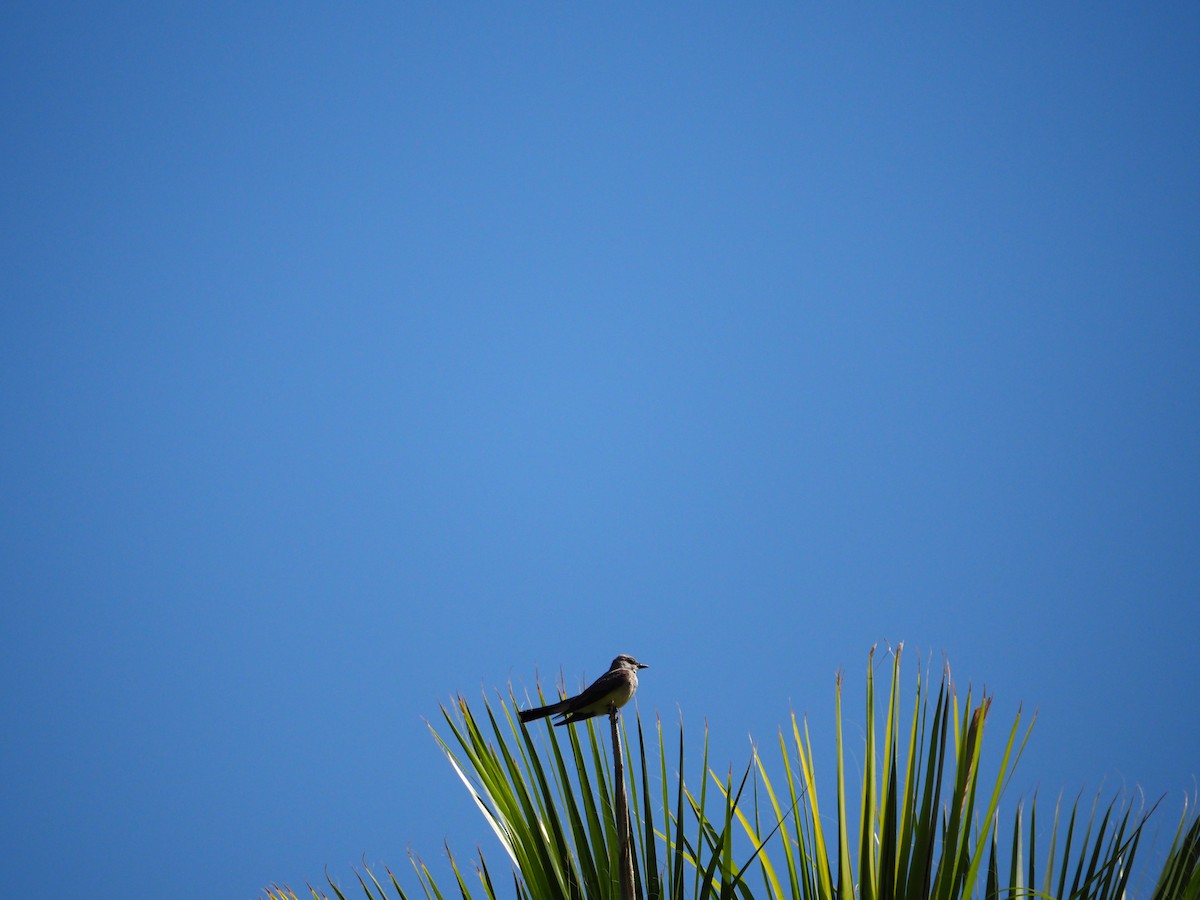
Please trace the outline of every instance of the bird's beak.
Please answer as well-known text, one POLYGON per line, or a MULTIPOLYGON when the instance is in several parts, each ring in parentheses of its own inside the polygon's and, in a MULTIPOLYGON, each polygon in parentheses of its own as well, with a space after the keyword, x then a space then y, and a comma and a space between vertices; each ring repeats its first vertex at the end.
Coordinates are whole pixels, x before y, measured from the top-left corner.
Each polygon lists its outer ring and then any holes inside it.
POLYGON ((637 668, 640 669, 646 668, 650 667, 647 664, 637 663, 637 668))

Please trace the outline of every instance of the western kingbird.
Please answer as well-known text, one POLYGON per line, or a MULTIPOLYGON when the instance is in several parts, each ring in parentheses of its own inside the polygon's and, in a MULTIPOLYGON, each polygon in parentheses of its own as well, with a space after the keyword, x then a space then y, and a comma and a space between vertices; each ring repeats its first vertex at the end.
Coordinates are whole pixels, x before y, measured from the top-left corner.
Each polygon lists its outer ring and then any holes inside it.
POLYGON ((622 706, 632 698, 638 686, 637 670, 649 667, 630 656, 622 654, 614 659, 609 670, 578 695, 546 706, 520 711, 519 716, 522 723, 553 715, 560 716, 554 725, 568 724, 604 714, 622 706))

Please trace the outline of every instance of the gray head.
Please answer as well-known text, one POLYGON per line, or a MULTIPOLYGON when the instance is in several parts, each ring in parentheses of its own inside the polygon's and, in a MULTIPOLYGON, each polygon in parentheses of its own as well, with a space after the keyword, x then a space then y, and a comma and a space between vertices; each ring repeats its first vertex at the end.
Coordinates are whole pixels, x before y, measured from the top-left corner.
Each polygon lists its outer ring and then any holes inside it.
POLYGON ((610 671, 621 668, 631 668, 638 669, 647 668, 648 666, 639 662, 630 655, 621 654, 614 659, 610 667, 610 671))

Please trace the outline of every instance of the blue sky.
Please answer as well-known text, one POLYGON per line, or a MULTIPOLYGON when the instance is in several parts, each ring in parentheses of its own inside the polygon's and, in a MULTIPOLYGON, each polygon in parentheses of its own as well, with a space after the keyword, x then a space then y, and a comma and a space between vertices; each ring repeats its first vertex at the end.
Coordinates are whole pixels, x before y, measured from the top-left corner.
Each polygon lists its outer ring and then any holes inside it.
POLYGON ((1200 711, 1193 700, 1200 616, 1200 10, 1189 4, 937 8, 644 5, 121 5, 19 4, 0 11, 3 326, 0 330, 0 574, 4 739, 0 744, 5 879, 14 895, 254 897, 267 883, 346 878, 360 859, 403 867, 409 846, 439 868, 442 844, 501 855, 422 723, 454 694, 527 687, 561 669, 573 687, 625 651, 647 661, 638 708, 711 731, 717 768, 747 760, 748 735, 768 742, 795 708, 831 743, 833 674, 848 670, 847 722, 857 722, 868 648, 896 641, 996 694, 1001 719, 1036 706, 1040 718, 1013 794, 1121 788, 1168 795, 1166 822, 1200 773, 1200 711))

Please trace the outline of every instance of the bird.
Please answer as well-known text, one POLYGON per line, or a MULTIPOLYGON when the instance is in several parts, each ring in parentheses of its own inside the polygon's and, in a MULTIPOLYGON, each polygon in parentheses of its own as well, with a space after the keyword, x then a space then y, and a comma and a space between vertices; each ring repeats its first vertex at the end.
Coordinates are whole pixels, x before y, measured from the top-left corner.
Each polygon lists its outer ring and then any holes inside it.
POLYGON ((627 703, 633 696, 638 686, 637 671, 649 667, 626 654, 620 654, 612 662, 609 670, 578 695, 545 706, 519 711, 519 718, 523 723, 549 716, 558 716, 555 726, 573 723, 611 712, 627 703))

